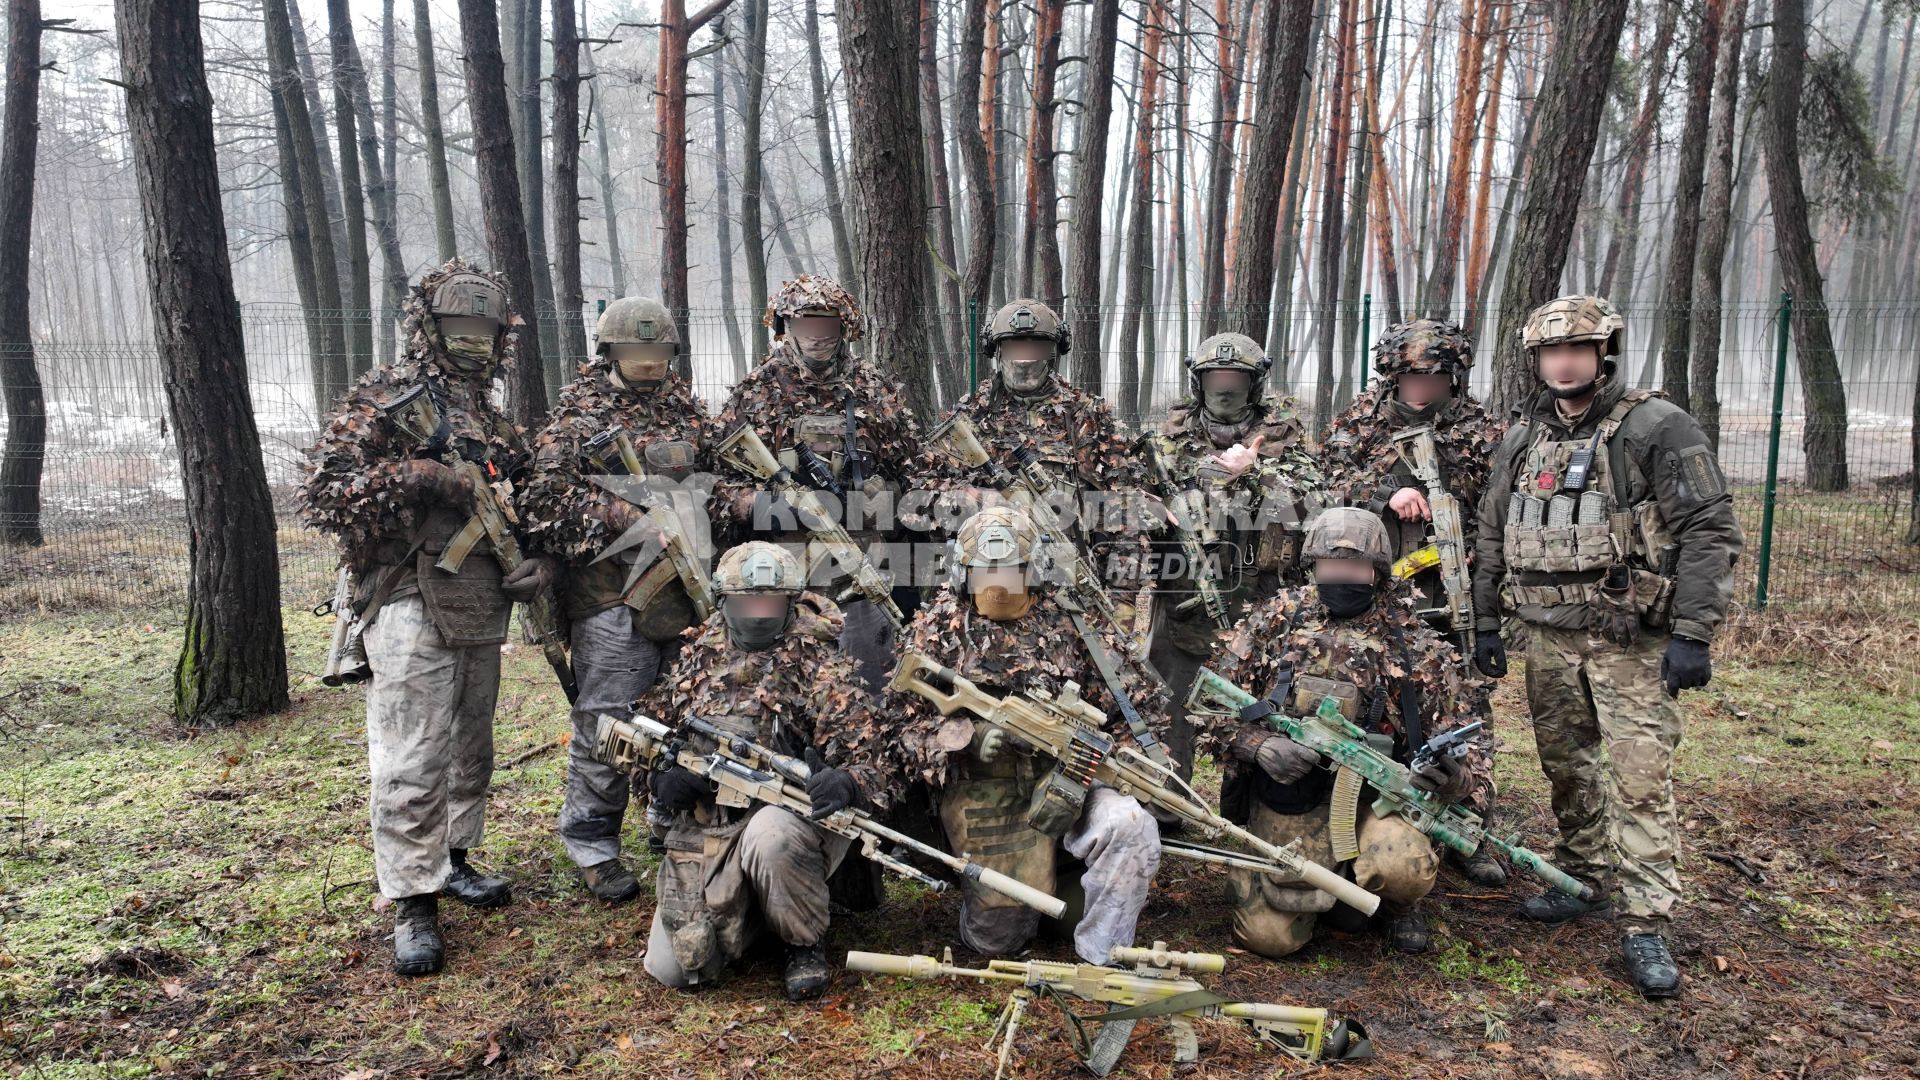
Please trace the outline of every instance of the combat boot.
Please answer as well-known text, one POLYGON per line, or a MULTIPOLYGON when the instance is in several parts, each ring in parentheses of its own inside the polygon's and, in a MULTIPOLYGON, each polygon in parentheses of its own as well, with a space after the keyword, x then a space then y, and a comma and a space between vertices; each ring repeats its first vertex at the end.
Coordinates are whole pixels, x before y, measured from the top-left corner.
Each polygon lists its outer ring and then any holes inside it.
POLYGON ((1474 884, 1491 888, 1505 887, 1508 880, 1507 872, 1494 855, 1490 845, 1482 843, 1471 856, 1462 856, 1451 848, 1447 849, 1448 860, 1461 875, 1474 884))
POLYGON ((1403 953, 1418 954, 1427 951, 1431 938, 1429 922, 1424 912, 1416 907, 1390 915, 1386 922, 1387 936, 1394 949, 1403 953))
POLYGON ((785 972, 785 990, 789 1001, 796 1002, 818 998, 824 993, 830 982, 830 971, 823 947, 817 944, 808 946, 789 945, 787 966, 785 972))
POLYGON ((505 879, 481 874, 468 864, 466 849, 450 849, 451 873, 441 892, 463 903, 476 908, 490 908, 503 906, 511 900, 510 884, 505 879))
POLYGON ((639 883, 631 872, 620 859, 615 858, 581 869, 582 877, 592 895, 600 901, 616 904, 632 900, 640 891, 639 883))
POLYGON ((444 948, 437 917, 437 898, 432 893, 400 899, 396 906, 396 918, 393 940, 394 949, 393 970, 401 976, 420 976, 440 972, 443 962, 444 948))
POLYGON ((1671 998, 1678 995, 1680 986, 1680 973, 1664 938, 1659 933, 1629 933, 1622 938, 1623 955, 1633 987, 1644 997, 1651 999, 1671 998))
POLYGON ((1520 907, 1524 917, 1530 920, 1551 925, 1563 923, 1586 914, 1605 912, 1609 907, 1609 901, 1604 898, 1588 901, 1564 893, 1556 889, 1548 891, 1527 900, 1520 907))

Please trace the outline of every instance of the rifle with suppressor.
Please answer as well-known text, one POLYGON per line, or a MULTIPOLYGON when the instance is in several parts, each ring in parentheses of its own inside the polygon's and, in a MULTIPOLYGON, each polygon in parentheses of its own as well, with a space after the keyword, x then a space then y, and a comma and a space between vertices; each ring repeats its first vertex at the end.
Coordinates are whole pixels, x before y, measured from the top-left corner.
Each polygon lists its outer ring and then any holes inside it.
MULTIPOLYGON (((1368 743, 1366 732, 1342 715, 1338 701, 1331 695, 1321 697, 1316 710, 1302 717, 1289 714, 1286 701, 1259 699, 1206 667, 1199 669, 1187 704, 1190 712, 1235 715, 1247 720, 1264 720, 1272 729, 1321 754, 1324 766, 1336 770, 1333 798, 1336 807, 1355 804, 1364 783, 1378 794, 1371 808, 1376 817, 1399 813, 1424 834, 1464 855, 1472 855, 1484 841, 1507 855, 1516 867, 1527 870, 1560 891, 1589 901, 1595 898, 1594 890, 1512 839, 1490 834, 1479 817, 1460 805, 1446 803, 1412 784, 1410 768, 1368 743)), ((1472 725, 1429 739, 1421 754, 1464 754, 1472 725)), ((1352 827, 1352 814, 1340 814, 1347 828, 1334 830, 1335 859, 1353 858, 1359 848, 1352 827)))
MULTIPOLYGON (((898 630, 904 628, 904 615, 892 598, 890 583, 874 566, 847 531, 821 503, 816 492, 802 485, 768 448, 750 425, 744 422, 718 445, 715 456, 724 464, 769 485, 793 507, 801 523, 827 551, 839 569, 851 578, 851 590, 874 604, 898 630)), ((801 446, 809 455, 812 449, 801 446)))
POLYGON ((1227 837, 1253 853, 1209 847, 1163 838, 1162 850, 1169 854, 1300 880, 1369 915, 1377 909, 1381 898, 1295 851, 1295 844, 1275 845, 1219 816, 1174 770, 1104 732, 1105 713, 1080 697, 1077 683, 1067 682, 1058 697, 1037 691, 996 697, 921 653, 906 651, 889 684, 892 690, 920 695, 947 717, 962 709, 1004 732, 1011 743, 1056 762, 1042 792, 1076 808, 1083 805, 1088 791, 1099 783, 1169 813, 1207 839, 1227 837))
POLYGON ((329 686, 353 685, 367 680, 371 674, 362 636, 363 629, 353 610, 353 590, 350 572, 343 563, 339 568, 335 593, 331 600, 315 607, 312 612, 321 618, 331 614, 335 619, 331 640, 322 677, 323 684, 329 686))
POLYGON ((988 1046, 998 1045, 998 1080, 1009 1070, 1020 1022, 1035 997, 1073 998, 1110 1007, 1106 1013, 1079 1014, 1062 1005, 1081 1062, 1096 1076, 1107 1076, 1118 1062, 1139 1019, 1166 1016, 1174 1043, 1173 1063, 1177 1066, 1198 1062, 1199 1048, 1193 1018, 1225 1018, 1246 1021, 1263 1042, 1307 1063, 1327 1058, 1355 1058, 1366 1037, 1363 1029, 1354 1037, 1345 1021, 1330 1029, 1326 1009, 1237 1001, 1208 990, 1185 973, 1191 971, 1218 974, 1225 970, 1226 958, 1219 954, 1169 951, 1163 941, 1150 948, 1115 946, 1108 966, 1036 960, 992 960, 984 970, 955 966, 950 948, 939 961, 930 956, 850 951, 845 964, 849 971, 897 976, 912 979, 967 978, 1016 986, 996 1021, 988 1046), (1103 1025, 1091 1040, 1083 1029, 1088 1022, 1103 1025))
MULTIPOLYGON (((779 753, 695 716, 684 719, 681 732, 640 714, 627 721, 604 713, 599 719, 593 756, 613 768, 634 771, 683 767, 715 784, 717 805, 742 808, 758 803, 809 818, 813 806, 804 786, 812 772, 804 762, 779 753), (696 748, 689 732, 714 746, 709 752, 696 748)), ((825 830, 852 840, 865 857, 932 890, 945 891, 947 883, 880 849, 884 842, 944 866, 958 874, 1054 919, 1065 911, 1064 902, 1011 877, 959 856, 951 855, 883 825, 863 810, 851 806, 812 823, 825 830)))
MULTIPOLYGON (((507 576, 525 560, 512 527, 517 521, 511 509, 511 483, 485 456, 473 461, 450 435, 450 430, 428 385, 423 382, 398 395, 382 411, 401 433, 414 442, 418 454, 438 461, 468 479, 472 495, 469 523, 450 542, 436 566, 450 573, 458 573, 458 562, 479 538, 468 534, 475 529, 488 540, 493 556, 507 576)), ((539 645, 570 703, 576 701, 578 691, 563 640, 552 591, 548 588, 524 604, 523 633, 528 640, 539 645)))
MULTIPOLYGON (((650 477, 625 428, 611 427, 587 440, 581 449, 591 465, 610 476, 632 477, 631 482, 602 485, 619 497, 641 509, 660 534, 663 555, 669 559, 695 611, 697 620, 704 620, 716 607, 709 577, 695 557, 680 518, 666 492, 649 492, 645 486, 650 477)), ((619 538, 591 562, 596 563, 615 556, 645 538, 638 536, 624 543, 619 538)), ((622 592, 630 591, 647 569, 647 560, 636 560, 622 592)))

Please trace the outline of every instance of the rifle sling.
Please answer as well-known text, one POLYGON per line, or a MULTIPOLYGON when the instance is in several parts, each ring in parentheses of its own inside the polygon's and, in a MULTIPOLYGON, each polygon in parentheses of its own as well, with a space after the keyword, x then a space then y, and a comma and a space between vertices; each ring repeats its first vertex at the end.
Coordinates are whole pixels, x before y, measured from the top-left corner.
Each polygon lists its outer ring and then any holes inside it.
POLYGON ((1087 623, 1083 612, 1073 607, 1067 607, 1069 616, 1087 649, 1104 684, 1113 698, 1130 731, 1150 758, 1159 764, 1170 766, 1171 762, 1164 747, 1137 710, 1123 687, 1112 656, 1087 623))

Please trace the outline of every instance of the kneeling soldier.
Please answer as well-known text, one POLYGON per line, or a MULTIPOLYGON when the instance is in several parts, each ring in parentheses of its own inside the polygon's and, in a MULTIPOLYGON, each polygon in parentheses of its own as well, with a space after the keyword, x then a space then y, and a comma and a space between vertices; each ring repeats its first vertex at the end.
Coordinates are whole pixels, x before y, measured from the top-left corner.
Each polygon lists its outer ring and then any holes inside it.
MULTIPOLYGON (((796 558, 776 545, 755 541, 734 548, 719 560, 713 579, 721 608, 696 630, 668 675, 638 710, 669 722, 695 716, 814 766, 807 788, 817 820, 849 806, 883 804, 886 792, 869 706, 852 661, 840 651, 841 613, 830 601, 803 590, 804 574, 796 558)), ((644 963, 647 974, 666 986, 681 988, 714 982, 768 928, 787 946, 786 993, 792 1001, 820 996, 831 979, 822 943, 829 923, 829 879, 849 851, 850 840, 823 831, 787 810, 756 806, 738 809, 715 805, 712 784, 681 766, 652 774, 655 804, 676 817, 658 879, 656 908, 644 963)))
MULTIPOLYGON (((1447 642, 1415 615, 1405 591, 1392 578, 1386 529, 1377 515, 1356 507, 1325 510, 1308 528, 1302 550, 1316 584, 1285 591, 1258 605, 1218 650, 1210 667, 1236 684, 1268 695, 1297 716, 1315 711, 1327 696, 1339 702, 1344 714, 1400 762, 1411 763, 1428 738, 1471 722, 1458 660, 1447 642)), ((1386 929, 1395 948, 1414 954, 1426 950, 1431 933, 1417 902, 1434 887, 1439 858, 1429 838, 1402 817, 1373 815, 1362 796, 1337 806, 1333 781, 1316 752, 1261 724, 1243 721, 1224 751, 1223 814, 1277 845, 1300 840, 1301 854, 1330 867, 1339 866, 1361 887, 1380 894, 1386 929)), ((1230 873, 1234 937, 1242 946, 1269 958, 1291 954, 1309 943, 1319 914, 1335 907, 1331 894, 1242 869, 1230 873)), ((1491 752, 1483 733, 1471 741, 1465 758, 1441 755, 1414 768, 1414 783, 1442 798, 1482 808, 1491 786, 1491 752)))

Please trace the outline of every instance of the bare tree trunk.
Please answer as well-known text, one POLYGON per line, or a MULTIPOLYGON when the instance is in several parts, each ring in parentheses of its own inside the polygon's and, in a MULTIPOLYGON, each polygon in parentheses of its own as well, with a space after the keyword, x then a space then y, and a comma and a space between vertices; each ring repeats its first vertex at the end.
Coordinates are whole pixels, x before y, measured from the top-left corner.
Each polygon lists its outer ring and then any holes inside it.
POLYGON ((1479 311, 1478 298, 1483 295, 1482 281, 1488 270, 1488 226, 1494 151, 1500 135, 1499 118, 1504 81, 1510 50, 1509 30, 1513 11, 1513 3, 1494 0, 1500 7, 1499 23, 1494 32, 1498 40, 1495 64, 1489 85, 1483 128, 1486 136, 1482 143, 1478 189, 1474 202, 1474 213, 1467 262, 1467 272, 1463 289, 1465 310, 1459 324, 1472 336, 1479 311))
MULTIPOLYGON (((1285 194, 1279 210, 1274 248, 1274 304, 1270 312, 1270 327, 1263 340, 1283 378, 1292 347, 1292 309, 1295 292, 1295 274, 1306 272, 1307 255, 1301 250, 1304 224, 1301 206, 1307 194, 1318 147, 1319 134, 1310 121, 1320 112, 1321 91, 1310 76, 1303 76, 1302 92, 1298 101, 1283 180, 1285 194)), ((1310 58, 1316 55, 1328 19, 1328 0, 1316 0, 1307 51, 1310 58)))
POLYGON ((335 277, 343 282, 349 278, 346 214, 343 207, 341 184, 330 152, 323 101, 303 18, 297 0, 284 0, 287 14, 300 83, 321 180, 319 204, 329 224, 330 247, 335 257, 335 277))
POLYGON ((1634 285, 1642 189, 1663 102, 1668 63, 1680 4, 1661 4, 1652 46, 1647 54, 1649 72, 1640 112, 1624 150, 1626 165, 1616 210, 1616 238, 1608 248, 1597 288, 1602 295, 1614 295, 1623 304, 1628 302, 1634 285), (1617 272, 1625 273, 1617 294, 1615 286, 1617 272))
MULTIPOLYGON (((1380 45, 1380 33, 1377 28, 1368 38, 1368 65, 1372 73, 1362 105, 1369 157, 1374 178, 1371 183, 1371 200, 1379 275, 1376 292, 1383 315, 1382 326, 1402 322, 1401 291, 1392 212, 1393 181, 1385 156, 1385 133, 1380 118, 1379 89, 1384 73, 1386 51, 1380 45)), ((1488 146, 1493 145, 1497 124, 1490 120, 1488 146)), ((1496 101, 1488 107, 1497 118, 1497 93, 1496 101)))
POLYGON ((1528 156, 1532 167, 1502 291, 1495 345, 1499 350, 1490 410, 1497 416, 1531 392, 1536 382, 1526 352, 1519 347, 1517 331, 1531 310, 1557 294, 1613 70, 1615 53, 1629 0, 1567 0, 1547 63, 1547 71, 1533 109, 1536 124, 1528 156))
POLYGON ((1462 0, 1461 25, 1456 60, 1455 102, 1437 245, 1420 309, 1430 318, 1446 318, 1453 309, 1453 293, 1459 267, 1463 231, 1467 222, 1470 168, 1480 120, 1488 113, 1479 108, 1482 75, 1490 31, 1493 0, 1462 0))
POLYGON ((425 140, 431 202, 433 209, 437 255, 443 263, 459 253, 454 224, 449 173, 439 99, 436 60, 431 33, 429 0, 414 0, 414 31, 417 59, 421 118, 425 140))
MULTIPOLYGON (((459 0, 468 102, 487 242, 495 268, 506 275, 510 302, 523 321, 538 316, 519 184, 499 31, 493 0, 459 0)), ((531 428, 544 423, 548 400, 540 337, 523 326, 518 339, 518 363, 510 375, 510 401, 516 421, 531 428)))
MULTIPOLYGON (((746 39, 744 54, 743 129, 743 161, 740 222, 743 253, 747 267, 750 295, 757 299, 769 296, 765 229, 763 225, 763 156, 761 119, 763 108, 766 73, 768 0, 745 0, 743 11, 746 39)), ((770 347, 768 328, 759 320, 754 320, 752 327, 752 354, 757 358, 766 357, 770 347)))
POLYGON ((579 162, 581 145, 579 95, 581 80, 579 64, 581 45, 572 0, 552 0, 554 105, 552 114, 554 219, 556 248, 555 282, 559 324, 558 336, 567 372, 589 357, 583 323, 585 304, 581 265, 579 162))
POLYGON ((1334 356, 1338 306, 1340 302, 1340 262, 1346 175, 1350 142, 1349 129, 1355 35, 1355 0, 1340 0, 1340 32, 1336 44, 1334 83, 1329 101, 1328 125, 1324 150, 1324 174, 1322 186, 1320 275, 1319 360, 1314 399, 1314 431, 1324 428, 1331 419, 1335 383, 1334 356))
POLYGON ((1034 33, 1034 65, 1027 152, 1026 213, 1022 270, 1023 292, 1058 308, 1064 288, 1057 242, 1057 180, 1055 170, 1055 92, 1065 0, 1038 0, 1034 33))
MULTIPOLYGON (((728 133, 730 122, 728 99, 727 49, 723 47, 713 53, 713 119, 714 125, 716 218, 721 315, 729 343, 735 380, 744 378, 750 368, 736 305, 733 258, 732 216, 727 209, 732 203, 728 133)), ((766 354, 757 353, 755 362, 766 354)))
POLYGON ((1810 228, 1801 168, 1799 127, 1806 48, 1805 0, 1778 0, 1774 3, 1772 61, 1767 81, 1765 126, 1766 176, 1772 199, 1779 265, 1784 282, 1794 298, 1793 326, 1806 418, 1803 437, 1808 486, 1816 491, 1844 491, 1849 485, 1846 438, 1847 406, 1828 320, 1816 246, 1810 228))
MULTIPOLYGON (((713 0, 691 16, 686 14, 684 0, 661 0, 658 66, 655 90, 658 190, 662 222, 660 267, 663 301, 678 322, 679 341, 692 341, 687 313, 690 306, 686 158, 687 134, 687 80, 690 38, 725 9, 732 0, 713 0)), ((692 379, 690 354, 683 350, 676 359, 676 367, 683 378, 692 379)))
POLYGON ((347 277, 344 297, 347 310, 340 312, 345 324, 351 376, 369 369, 373 361, 371 270, 366 230, 366 201, 359 158, 359 127, 350 82, 357 65, 357 48, 351 61, 345 51, 353 45, 345 0, 328 0, 329 38, 332 54, 335 122, 347 244, 347 277))
POLYGON ((1019 110, 1020 86, 1017 61, 1012 67, 1014 76, 1003 76, 1002 52, 1011 54, 1017 46, 1006 43, 1021 41, 1021 6, 1008 0, 994 0, 989 19, 991 28, 987 60, 989 69, 985 76, 983 108, 992 114, 992 122, 982 125, 991 133, 995 226, 999 239, 994 249, 993 290, 999 296, 1008 296, 1019 287, 1008 279, 1019 270, 1013 263, 1017 252, 1007 240, 1016 234, 1014 186, 1017 160, 1013 144, 1017 134, 1013 121, 1019 110), (1003 90, 1003 78, 1011 84, 1003 90))
MULTIPOLYGON (((1245 171, 1254 177, 1271 178, 1284 174, 1289 141, 1307 64, 1313 17, 1312 4, 1269 0, 1263 20, 1255 128, 1245 171)), ((1274 272, 1274 238, 1279 216, 1280 184, 1256 183, 1243 191, 1239 214, 1234 278, 1220 329, 1233 329, 1257 338, 1266 336, 1274 272)))
POLYGON ((826 200, 826 208, 834 243, 838 280, 851 283, 858 277, 837 172, 836 155, 833 148, 831 120, 817 7, 819 0, 800 0, 804 7, 809 56, 816 148, 826 200))
MULTIPOLYGON (((394 202, 395 189, 381 162, 378 133, 365 69, 351 30, 346 0, 328 0, 337 103, 346 98, 346 115, 358 123, 342 127, 342 158, 351 158, 354 149, 345 143, 350 130, 357 133, 356 141, 364 178, 367 201, 371 205, 376 241, 382 253, 383 274, 382 305, 375 309, 374 322, 378 324, 381 350, 375 364, 392 358, 395 328, 407 287, 406 268, 400 251, 394 202)), ((365 330, 365 320, 356 320, 355 326, 365 330)), ((372 358, 372 341, 366 344, 372 358)))
MULTIPOLYGON (((978 310, 986 308, 996 243, 992 157, 990 147, 992 82, 983 80, 983 62, 997 72, 997 57, 986 56, 987 0, 965 0, 959 48, 960 68, 955 91, 959 116, 966 116, 969 106, 979 101, 978 123, 958 123, 957 132, 965 173, 965 190, 968 201, 968 260, 962 290, 964 300, 978 310)), ((1081 358, 1076 360, 1076 379, 1080 371, 1081 358)), ((1098 363, 1097 348, 1093 363, 1098 363)))
POLYGON ((1742 39, 1747 0, 1732 0, 1725 14, 1726 27, 1713 94, 1710 169, 1702 204, 1697 257, 1694 262, 1690 311, 1692 414, 1704 430, 1712 447, 1719 448, 1720 402, 1717 391, 1722 336, 1724 263, 1729 233, 1735 138, 1737 126, 1742 39))
POLYGON ((4 131, 0 133, 0 383, 8 424, 4 453, 0 460, 0 544, 43 544, 40 487, 46 442, 46 409, 35 357, 30 320, 29 270, 32 264, 32 223, 39 117, 42 22, 39 0, 8 0, 4 131))
MULTIPOLYGON (((271 45, 269 41, 269 94, 274 120, 283 209, 292 275, 300 303, 307 346, 313 414, 316 419, 327 414, 337 391, 329 385, 330 371, 330 349, 340 330, 338 318, 320 299, 312 223, 316 218, 310 206, 300 170, 296 140, 305 136, 294 128, 287 114, 286 103, 275 81, 271 45)), ((319 269, 328 275, 333 273, 331 261, 319 269)))
POLYGON ((519 155, 519 180, 523 197, 535 308, 524 316, 538 333, 542 356, 548 359, 545 374, 550 394, 572 379, 571 363, 564 357, 558 329, 558 313, 546 223, 544 147, 547 135, 543 130, 542 99, 544 81, 542 77, 543 0, 506 0, 510 4, 521 3, 519 47, 521 51, 519 71, 521 82, 510 86, 510 102, 519 117, 515 131, 526 136, 513 143, 519 155))
POLYGON ((859 294, 870 321, 867 355, 904 385, 909 405, 921 416, 936 415, 934 384, 922 324, 929 288, 925 250, 926 181, 917 87, 917 0, 839 0, 837 7, 841 56, 851 114, 851 173, 855 210, 865 216, 856 229, 861 241, 860 263, 866 275, 859 294))
POLYGON ((1668 252, 1663 313, 1666 325, 1662 351, 1663 387, 1669 398, 1683 409, 1691 409, 1688 391, 1690 319, 1687 300, 1690 293, 1698 232, 1715 65, 1725 0, 1706 0, 1693 51, 1688 88, 1687 112, 1679 149, 1680 157, 1673 202, 1674 222, 1668 252))
MULTIPOLYGON (((1178 6, 1175 24, 1177 48, 1173 95, 1175 107, 1174 125, 1169 136, 1173 141, 1175 163, 1171 180, 1172 184, 1168 246, 1174 262, 1174 288, 1179 331, 1174 363, 1190 355, 1189 273, 1186 210, 1188 144, 1189 138, 1187 97, 1190 86, 1190 70, 1188 61, 1189 29, 1187 24, 1188 0, 1173 0, 1178 6)), ((1150 393, 1155 380, 1148 379, 1150 393)))
POLYGON ((936 294, 941 310, 929 319, 930 346, 933 350, 942 401, 952 402, 965 393, 964 334, 950 334, 961 314, 952 204, 953 192, 946 161, 946 136, 938 69, 939 7, 931 0, 920 0, 919 23, 919 76, 931 195, 933 202, 932 239, 941 263, 936 277, 936 294))
MULTIPOLYGON (((1240 66, 1235 63, 1232 0, 1215 0, 1214 11, 1218 71, 1211 153, 1208 168, 1208 191, 1202 237, 1202 308, 1209 327, 1213 325, 1225 295, 1225 262, 1224 253, 1233 167, 1233 143, 1238 121, 1237 112, 1240 66)), ((1239 0, 1244 7, 1250 8, 1254 0, 1239 0)))
POLYGON ((1154 182, 1153 139, 1166 11, 1161 0, 1148 0, 1143 46, 1142 79, 1133 148, 1135 159, 1130 216, 1127 236, 1127 284, 1118 343, 1122 360, 1119 412, 1124 423, 1139 423, 1144 403, 1151 391, 1142 387, 1143 356, 1138 352, 1141 324, 1147 313, 1153 271, 1151 245, 1154 182))
POLYGON ((250 395, 241 321, 228 259, 211 107, 195 0, 119 0, 115 11, 134 171, 141 201, 148 287, 172 429, 180 450, 189 532, 189 586, 183 645, 174 676, 174 713, 181 724, 220 725, 283 709, 288 701, 275 521, 250 395))
MULTIPOLYGON (((395 0, 382 0, 381 74, 382 104, 380 135, 384 175, 388 178, 393 190, 397 191, 397 106, 395 0)), ((402 266, 403 279, 405 270, 402 266)))
POLYGON ((1101 309, 1100 257, 1105 196, 1105 175, 1121 0, 1091 0, 1086 47, 1088 79, 1073 173, 1069 261, 1066 291, 1070 306, 1069 322, 1073 338, 1073 383, 1090 394, 1102 395, 1101 309))
POLYGON ((583 66, 589 85, 588 109, 595 135, 598 158, 598 183, 613 289, 616 296, 628 296, 626 274, 618 221, 618 203, 615 196, 605 114, 598 106, 597 83, 593 66, 593 48, 589 46, 583 51, 583 66))

